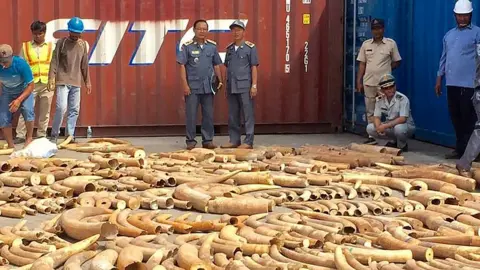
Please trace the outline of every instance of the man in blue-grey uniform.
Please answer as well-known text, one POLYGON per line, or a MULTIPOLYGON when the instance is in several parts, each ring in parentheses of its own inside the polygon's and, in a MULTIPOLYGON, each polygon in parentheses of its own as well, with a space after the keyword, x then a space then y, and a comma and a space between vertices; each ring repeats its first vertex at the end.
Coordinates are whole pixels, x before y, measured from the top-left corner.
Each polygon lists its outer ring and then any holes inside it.
POLYGON ((384 74, 380 79, 379 84, 382 94, 381 96, 377 97, 374 113, 374 118, 373 122, 367 126, 367 133, 375 139, 380 138, 391 139, 385 146, 398 148, 405 152, 409 151, 407 141, 415 132, 415 126, 411 111, 409 99, 403 94, 396 90, 395 79, 393 75, 389 74, 384 74))
POLYGON ((186 106, 186 141, 187 149, 190 150, 196 146, 196 122, 198 105, 200 104, 202 108, 202 123, 201 127, 202 139, 202 145, 204 148, 213 149, 217 146, 213 145, 214 125, 213 119, 214 115, 214 96, 217 90, 221 88, 223 84, 220 68, 222 61, 219 55, 215 42, 205 38, 208 31, 208 23, 204 20, 197 20, 194 24, 194 31, 195 35, 194 39, 189 41, 182 45, 181 49, 177 55, 177 61, 181 67, 181 76, 186 106))
POLYGON ((253 148, 255 119, 254 112, 254 98, 257 93, 257 67, 259 64, 256 46, 251 42, 244 40, 245 25, 242 21, 236 20, 231 24, 230 28, 233 34, 234 42, 227 46, 227 51, 225 59, 225 65, 227 68, 227 95, 229 110, 228 127, 229 125, 229 136, 230 140, 228 144, 221 146, 224 148, 237 148, 249 149, 253 148), (241 114, 242 110, 245 123, 245 129, 246 137, 241 145, 241 114))

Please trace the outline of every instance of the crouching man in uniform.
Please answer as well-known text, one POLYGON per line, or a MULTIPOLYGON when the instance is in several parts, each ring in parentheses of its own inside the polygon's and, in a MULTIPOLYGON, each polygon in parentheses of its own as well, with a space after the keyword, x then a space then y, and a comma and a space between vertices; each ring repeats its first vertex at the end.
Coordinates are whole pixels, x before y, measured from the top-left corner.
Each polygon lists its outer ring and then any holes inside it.
POLYGON ((392 140, 385 145, 388 147, 395 147, 401 149, 403 153, 408 151, 408 147, 407 140, 415 133, 415 125, 411 112, 409 99, 403 94, 396 91, 395 78, 390 74, 385 74, 380 79, 379 85, 383 95, 378 97, 376 103, 374 113, 374 122, 367 126, 367 133, 374 138, 387 139, 392 140))

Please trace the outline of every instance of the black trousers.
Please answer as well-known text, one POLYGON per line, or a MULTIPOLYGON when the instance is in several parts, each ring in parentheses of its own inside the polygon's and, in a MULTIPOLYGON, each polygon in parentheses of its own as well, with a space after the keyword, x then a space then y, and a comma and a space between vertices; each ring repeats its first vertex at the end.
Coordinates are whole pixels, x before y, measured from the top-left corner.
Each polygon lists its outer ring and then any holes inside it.
POLYGON ((463 155, 467 146, 470 137, 474 129, 477 120, 477 116, 474 107, 472 103, 472 99, 474 92, 474 88, 468 88, 451 86, 447 86, 447 92, 448 106, 451 120, 455 130, 456 138, 456 151, 459 155, 463 155))

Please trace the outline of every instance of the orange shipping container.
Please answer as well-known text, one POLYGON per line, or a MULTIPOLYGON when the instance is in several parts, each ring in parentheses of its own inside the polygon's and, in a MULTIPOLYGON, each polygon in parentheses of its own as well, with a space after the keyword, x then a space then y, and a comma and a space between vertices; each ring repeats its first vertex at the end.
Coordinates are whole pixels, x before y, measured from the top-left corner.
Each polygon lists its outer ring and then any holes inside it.
MULTIPOLYGON (((87 32, 83 35, 90 45, 90 70, 92 78, 92 96, 82 92, 82 102, 80 114, 78 135, 85 134, 85 126, 95 127, 95 134, 104 136, 123 135, 183 134, 185 113, 178 67, 175 57, 180 45, 193 37, 193 22, 200 18, 206 19, 210 27, 210 38, 216 41, 223 60, 226 45, 232 42, 228 27, 234 19, 243 19, 247 28, 247 39, 256 44, 260 58, 258 92, 256 103, 257 133, 287 131, 306 132, 333 131, 341 126, 342 112, 344 1, 337 0, 78 0, 0 0, 2 11, 0 22, 3 27, 0 43, 9 43, 19 53, 21 43, 31 39, 29 27, 32 21, 37 19, 47 22, 47 39, 54 40, 66 34, 66 25, 69 18, 76 15, 83 19, 87 32)), ((218 93, 215 99, 215 123, 223 132, 228 118, 227 103, 223 93, 218 93)), ((53 116, 55 104, 51 106, 53 116)))

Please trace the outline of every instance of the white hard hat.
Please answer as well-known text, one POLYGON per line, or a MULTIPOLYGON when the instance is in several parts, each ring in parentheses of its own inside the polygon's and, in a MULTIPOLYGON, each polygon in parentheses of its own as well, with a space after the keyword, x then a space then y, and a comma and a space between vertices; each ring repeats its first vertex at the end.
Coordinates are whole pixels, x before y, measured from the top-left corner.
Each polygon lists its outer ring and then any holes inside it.
POLYGON ((468 0, 458 0, 455 5, 454 12, 454 13, 459 14, 468 14, 472 12, 473 10, 472 2, 468 0))

